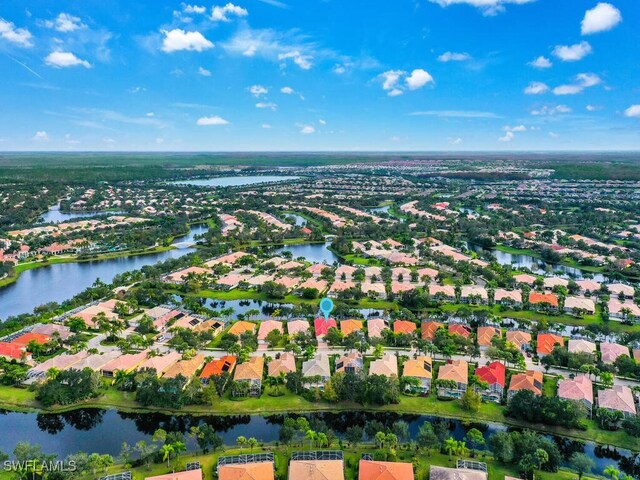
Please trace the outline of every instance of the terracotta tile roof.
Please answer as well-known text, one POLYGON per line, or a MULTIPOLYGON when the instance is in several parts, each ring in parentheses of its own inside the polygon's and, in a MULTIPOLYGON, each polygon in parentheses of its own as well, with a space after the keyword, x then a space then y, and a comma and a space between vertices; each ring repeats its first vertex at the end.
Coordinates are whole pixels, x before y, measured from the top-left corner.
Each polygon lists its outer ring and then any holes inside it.
POLYGON ((219 375, 225 372, 231 373, 235 366, 237 361, 237 357, 228 355, 222 357, 219 359, 212 360, 211 362, 207 363, 200 374, 200 378, 208 378, 212 376, 219 375))
POLYGON ((402 320, 397 320, 393 322, 394 333, 398 333, 411 334, 416 330, 417 326, 414 322, 402 320))
POLYGON ((591 380, 585 375, 579 375, 572 379, 561 380, 558 384, 558 397, 570 400, 586 400, 593 405, 593 385, 591 380))
POLYGON ((25 352, 23 347, 11 343, 5 342, 0 342, 0 356, 20 360, 24 354, 25 358, 27 359, 31 358, 31 354, 29 352, 25 352))
POLYGON ((296 460, 289 463, 289 473, 288 478, 292 480, 344 480, 343 460, 296 460))
POLYGON ((506 368, 501 362, 495 361, 484 366, 478 367, 475 371, 475 375, 482 381, 487 382, 490 386, 497 384, 504 388, 505 384, 506 384, 505 379, 506 368))
POLYGON ((397 358, 394 354, 386 353, 382 359, 375 360, 370 363, 369 372, 370 375, 376 374, 377 375, 383 375, 389 377, 398 375, 398 371, 397 358))
POLYGON ((422 356, 418 356, 417 358, 408 360, 404 363, 403 370, 403 377, 414 377, 428 379, 432 379, 432 361, 431 357, 422 356))
POLYGON ((468 384, 468 363, 464 360, 450 360, 445 364, 440 367, 438 373, 438 380, 452 380, 458 383, 468 384))
POLYGON ((355 331, 361 331, 363 327, 363 323, 361 320, 351 319, 341 320, 340 327, 342 332, 345 336, 355 331))
POLYGON ((369 338, 377 338, 381 337, 381 333, 384 329, 389 328, 389 324, 386 320, 379 318, 369 319, 367 322, 367 326, 368 334, 369 338))
POLYGON ((632 391, 628 386, 617 385, 610 389, 602 390, 598 392, 598 406, 601 408, 605 408, 611 410, 616 410, 631 414, 636 414, 636 409, 632 391))
POLYGON ((250 380, 261 380, 263 376, 264 362, 264 358, 261 356, 254 357, 250 357, 248 361, 242 364, 238 364, 235 370, 234 379, 235 381, 250 380))
POLYGON ((600 345, 601 358, 603 363, 614 363, 616 359, 620 356, 624 355, 629 356, 629 347, 615 343, 603 342, 600 345))
POLYGON ((421 328, 422 334, 422 338, 426 340, 430 340, 434 339, 436 331, 440 328, 444 327, 444 324, 439 322, 433 321, 422 322, 421 328))
POLYGON ((477 334, 477 341, 478 345, 483 346, 490 346, 493 337, 499 334, 495 327, 486 326, 478 327, 477 334))
POLYGON ((527 370, 526 373, 512 375, 509 390, 510 391, 514 391, 527 390, 531 391, 537 395, 542 395, 543 379, 543 373, 539 371, 527 370))
POLYGON ((268 375, 275 377, 279 376, 281 372, 284 372, 285 374, 296 371, 295 357, 292 353, 288 352, 282 352, 279 357, 271 361, 268 365, 268 375))
POLYGON ((261 322, 258 333, 258 340, 265 340, 268 334, 272 331, 276 330, 283 334, 283 329, 282 322, 274 320, 266 320, 261 322))
POLYGON ((530 333, 528 332, 513 330, 515 331, 506 331, 506 338, 507 342, 511 343, 517 347, 522 349, 522 345, 529 345, 532 338, 530 333))
POLYGON ((557 307, 558 305, 558 299, 556 295, 552 294, 544 294, 536 292, 530 292, 529 297, 529 303, 532 304, 548 303, 552 306, 557 307))
POLYGON ((315 333, 316 337, 321 337, 325 335, 331 327, 338 328, 335 319, 331 318, 327 320, 323 317, 319 317, 314 320, 314 325, 315 333))
POLYGON ((32 340, 39 344, 42 345, 48 342, 50 338, 48 335, 41 334, 29 332, 22 335, 9 342, 15 345, 21 347, 26 347, 32 340))
POLYGON ((568 344, 568 351, 571 353, 587 353, 591 354, 595 353, 596 349, 596 344, 592 342, 582 339, 569 339, 568 344))
POLYGON ((413 466, 411 463, 393 462, 386 462, 360 459, 359 468, 358 480, 413 480, 414 478, 413 466))
POLYGON ((242 320, 234 323, 229 329, 227 333, 233 334, 239 337, 243 333, 247 331, 254 332, 256 328, 256 324, 251 322, 243 321, 242 320))
POLYGON ((195 470, 191 470, 172 473, 162 475, 147 477, 146 476, 145 480, 202 480, 203 476, 201 468, 195 470))
POLYGON ((300 332, 305 332, 309 331, 310 326, 308 321, 304 320, 292 320, 286 323, 287 327, 287 331, 290 336, 292 336, 300 332))
POLYGON ((449 324, 448 326, 448 330, 450 334, 455 335, 459 335, 465 338, 469 338, 471 334, 471 333, 467 327, 463 325, 459 324, 449 324))
POLYGON ((537 350, 538 354, 548 354, 552 352, 556 344, 559 344, 560 346, 564 346, 564 341, 562 337, 558 335, 549 333, 543 333, 538 335, 537 340, 537 350))
POLYGON ((182 360, 178 362, 171 367, 165 372, 164 377, 169 378, 173 378, 179 375, 181 375, 188 379, 195 374, 197 370, 201 367, 204 362, 204 355, 198 354, 192 358, 188 360, 182 360))
POLYGON ((239 464, 220 466, 218 474, 218 480, 274 480, 274 467, 272 462, 259 462, 255 463, 239 464))

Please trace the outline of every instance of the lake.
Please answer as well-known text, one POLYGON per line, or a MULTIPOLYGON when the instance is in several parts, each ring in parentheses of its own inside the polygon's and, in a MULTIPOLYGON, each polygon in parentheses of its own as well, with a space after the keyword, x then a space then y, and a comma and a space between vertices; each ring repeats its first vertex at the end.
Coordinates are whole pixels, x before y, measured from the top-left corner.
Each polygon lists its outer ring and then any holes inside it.
MULTIPOLYGON (((126 413, 114 410, 82 409, 62 414, 46 414, 7 412, 0 413, 0 424, 5 432, 20 432, 19 435, 0 435, 0 451, 11 453, 19 440, 41 445, 44 453, 54 453, 61 457, 80 451, 118 456, 123 442, 132 445, 141 440, 150 441, 154 431, 161 427, 168 432, 180 432, 187 434, 191 426, 208 423, 223 437, 226 445, 234 445, 238 436, 253 437, 262 442, 274 442, 278 440, 279 430, 284 418, 281 414, 267 417, 255 415, 205 416, 126 413)), ((368 422, 379 421, 385 426, 391 426, 395 421, 402 420, 409 424, 410 435, 413 439, 424 421, 435 422, 438 417, 419 415, 401 415, 390 412, 380 413, 349 411, 347 412, 306 414, 312 427, 318 430, 317 423, 324 423, 342 439, 349 426, 358 425, 364 427, 368 422)), ((620 469, 628 473, 638 475, 640 471, 637 460, 630 452, 622 450, 610 450, 590 444, 553 437, 566 459, 575 451, 584 451, 597 463, 596 472, 601 473, 607 465, 618 465, 620 469)), ((507 429, 502 425, 465 423, 457 420, 446 420, 450 436, 461 441, 469 429, 478 428, 487 439, 494 432, 507 429)), ((191 438, 187 443, 190 450, 195 450, 195 444, 191 438)))
POLYGON ((69 221, 81 218, 88 218, 102 216, 122 214, 124 212, 114 211, 106 211, 84 212, 73 212, 69 213, 60 211, 60 206, 59 204, 52 207, 40 217, 36 224, 44 224, 53 223, 55 224, 69 221))
POLYGON ((204 179, 198 179, 172 182, 173 184, 180 185, 202 186, 211 187, 233 187, 264 183, 278 182, 296 180, 300 178, 296 176, 234 176, 232 177, 219 177, 204 179))
POLYGON ((295 259, 299 257, 303 257, 308 261, 314 263, 326 263, 330 265, 340 261, 339 257, 332 252, 329 248, 331 245, 330 241, 325 243, 304 244, 286 245, 276 249, 275 253, 279 254, 284 251, 290 251, 295 259))
POLYGON ((207 225, 196 225, 190 229, 190 233, 175 240, 176 249, 157 253, 86 262, 54 264, 25 271, 21 273, 16 282, 0 288, 0 319, 5 320, 9 317, 23 313, 31 313, 35 307, 50 302, 61 302, 74 296, 93 284, 95 280, 99 278, 103 281, 109 283, 116 275, 127 271, 134 270, 166 260, 180 257, 194 251, 190 246, 194 243, 194 236, 206 232, 207 225))

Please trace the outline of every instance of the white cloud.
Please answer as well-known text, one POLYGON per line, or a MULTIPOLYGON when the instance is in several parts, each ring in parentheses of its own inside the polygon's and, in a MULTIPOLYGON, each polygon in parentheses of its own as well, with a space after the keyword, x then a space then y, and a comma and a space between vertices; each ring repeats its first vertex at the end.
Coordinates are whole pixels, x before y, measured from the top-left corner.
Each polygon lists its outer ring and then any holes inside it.
POLYGON ((402 70, 389 70, 379 75, 378 77, 382 82, 382 86, 383 90, 387 91, 389 96, 395 96, 402 95, 404 87, 400 84, 400 80, 404 78, 405 86, 410 90, 415 90, 424 87, 425 85, 434 81, 431 75, 426 71, 422 69, 415 69, 409 74, 402 70))
POLYGON ((263 109, 270 109, 275 111, 277 108, 277 104, 276 104, 272 102, 259 102, 254 105, 258 108, 263 109))
POLYGON ((640 104, 636 104, 631 106, 624 111, 624 115, 627 117, 634 118, 640 118, 640 104))
POLYGON ((155 139, 155 143, 158 144, 163 144, 164 142, 164 138, 160 137, 158 137, 155 139))
POLYGON ((534 61, 529 62, 529 65, 535 67, 533 68, 544 69, 549 68, 552 66, 552 62, 547 58, 543 56, 540 56, 533 60, 534 61))
POLYGON ((294 91, 291 87, 287 86, 283 87, 280 90, 281 93, 289 95, 294 93, 294 91))
POLYGON ((294 63, 304 70, 309 70, 312 66, 313 56, 303 54, 297 50, 288 52, 279 54, 277 59, 280 60, 293 59, 294 63))
POLYGON ((598 85, 603 82, 598 75, 591 73, 581 73, 575 76, 575 82, 571 84, 560 85, 552 90, 555 95, 572 95, 580 93, 586 88, 592 87, 598 85))
POLYGON ((256 84, 248 88, 249 92, 257 98, 268 93, 268 89, 265 87, 261 85, 256 84))
POLYGON ((581 24, 581 30, 582 36, 609 30, 613 28, 622 21, 622 16, 620 12, 616 7, 609 3, 604 2, 600 2, 593 9, 587 10, 581 24))
POLYGON ((303 134, 311 134, 315 132, 315 128, 313 126, 309 125, 302 125, 301 128, 300 133, 303 134))
POLYGON ((327 122, 325 120, 321 119, 319 119, 318 122, 322 125, 326 125, 327 122))
POLYGON ((211 75, 211 71, 202 67, 199 67, 198 69, 198 73, 203 76, 210 77, 211 75))
POLYGON ((542 94, 546 93, 549 89, 549 88, 545 83, 541 82, 536 82, 534 81, 529 84, 524 90, 525 95, 526 94, 533 95, 542 94))
POLYGON ((222 6, 213 6, 212 11, 211 20, 218 21, 229 22, 230 20, 229 16, 244 17, 248 15, 248 11, 240 6, 237 6, 231 3, 227 3, 226 5, 222 6))
POLYGON ((568 46, 566 45, 557 45, 553 51, 553 54, 557 57, 566 62, 572 62, 580 60, 591 53, 592 53, 592 48, 590 44, 585 41, 580 42, 580 43, 568 46))
POLYGON ((503 131, 508 132, 523 132, 527 131, 527 127, 524 125, 518 125, 513 127, 509 126, 505 126, 503 127, 503 131))
POLYGON ((443 7, 445 7, 456 4, 464 4, 476 7, 481 10, 485 16, 492 16, 505 11, 505 6, 509 4, 520 5, 534 2, 537 0, 429 0, 430 2, 435 3, 443 7))
POLYGON ((333 68, 332 71, 337 74, 340 75, 344 74, 346 72, 346 68, 344 65, 340 64, 336 64, 333 68))
POLYGON ((155 117, 155 113, 153 112, 149 112, 145 114, 147 115, 145 116, 150 117, 155 117))
POLYGON ((463 139, 460 137, 454 137, 456 138, 451 138, 449 141, 450 144, 455 145, 459 145, 463 143, 463 139))
POLYGON ((430 83, 434 81, 432 76, 426 71, 422 69, 414 69, 411 73, 406 79, 407 86, 410 90, 414 90, 419 89, 430 83))
POLYGON ((585 107, 587 111, 591 112, 598 111, 603 109, 603 107, 599 105, 592 105, 590 104, 585 107))
POLYGON ((443 62, 457 62, 471 60, 472 56, 465 52, 458 53, 460 52, 452 52, 448 51, 438 56, 438 61, 443 62))
POLYGON ((45 59, 45 63, 50 66, 57 68, 65 68, 69 67, 82 66, 86 68, 91 68, 91 64, 87 61, 79 58, 70 52, 56 51, 52 51, 45 59))
POLYGON ((52 28, 60 32, 72 32, 76 30, 83 29, 87 27, 85 24, 83 24, 80 18, 66 13, 62 12, 54 19, 45 21, 44 23, 47 28, 52 28))
POLYGON ((197 125, 202 126, 212 126, 227 125, 229 122, 223 118, 219 116, 212 116, 208 117, 202 117, 197 120, 197 125))
POLYGON ((49 140, 49 137, 46 131, 37 131, 33 137, 32 136, 32 140, 39 142, 45 142, 49 140))
POLYGON ((562 105, 550 106, 544 106, 538 109, 531 110, 531 114, 535 116, 547 116, 545 115, 552 116, 558 114, 566 114, 572 112, 571 108, 566 105, 562 105))
POLYGON ((161 49, 165 52, 169 53, 183 50, 200 52, 214 47, 214 44, 203 36, 199 31, 187 31, 180 29, 174 29, 170 31, 162 30, 162 32, 165 36, 161 49))
POLYGON ((515 137, 514 133, 510 131, 507 131, 504 136, 498 138, 499 141, 502 142, 511 142, 515 137))
POLYGON ((559 137, 560 135, 557 133, 552 131, 548 133, 550 137, 555 139, 559 137))
POLYGON ((193 14, 193 13, 198 14, 204 14, 206 11, 206 7, 202 6, 194 5, 182 4, 183 6, 183 11, 184 13, 193 14))
POLYGON ((262 123, 261 128, 266 129, 270 129, 273 127, 269 124, 263 124, 262 123))
POLYGON ((0 39, 2 39, 22 47, 29 47, 33 46, 32 39, 32 34, 27 29, 21 28, 16 28, 13 23, 0 18, 0 39))

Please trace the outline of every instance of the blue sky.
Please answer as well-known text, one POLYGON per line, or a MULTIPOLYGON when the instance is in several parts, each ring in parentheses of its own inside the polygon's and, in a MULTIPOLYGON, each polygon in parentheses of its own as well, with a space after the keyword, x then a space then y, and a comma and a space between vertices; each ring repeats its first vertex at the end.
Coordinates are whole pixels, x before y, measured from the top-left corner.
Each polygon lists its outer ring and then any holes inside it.
POLYGON ((217 2, 56 0, 24 0, 0 5, 0 150, 169 150, 173 151, 322 150, 640 150, 640 2, 634 0, 419 0, 238 0, 217 2))

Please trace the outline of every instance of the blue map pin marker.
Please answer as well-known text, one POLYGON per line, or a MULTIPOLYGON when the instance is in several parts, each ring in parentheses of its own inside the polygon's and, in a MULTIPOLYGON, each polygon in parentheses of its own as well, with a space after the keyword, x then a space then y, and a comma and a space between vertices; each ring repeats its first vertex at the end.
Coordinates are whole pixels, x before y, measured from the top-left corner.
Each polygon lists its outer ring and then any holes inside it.
POLYGON ((326 320, 328 321, 329 317, 330 314, 334 307, 333 301, 329 298, 323 298, 320 303, 320 309, 326 320))

